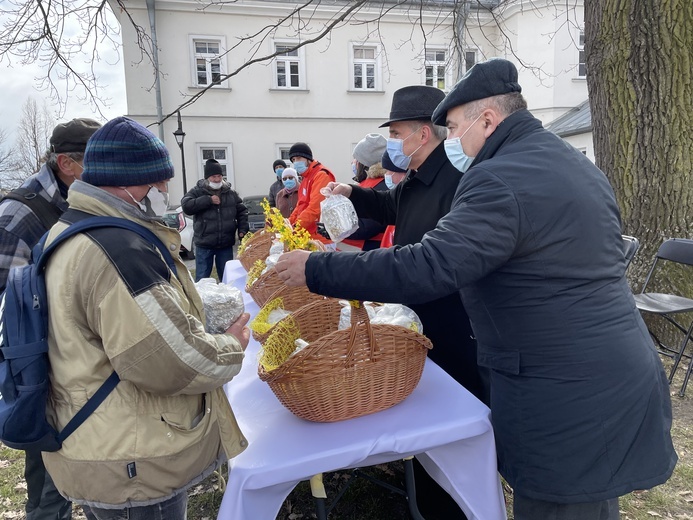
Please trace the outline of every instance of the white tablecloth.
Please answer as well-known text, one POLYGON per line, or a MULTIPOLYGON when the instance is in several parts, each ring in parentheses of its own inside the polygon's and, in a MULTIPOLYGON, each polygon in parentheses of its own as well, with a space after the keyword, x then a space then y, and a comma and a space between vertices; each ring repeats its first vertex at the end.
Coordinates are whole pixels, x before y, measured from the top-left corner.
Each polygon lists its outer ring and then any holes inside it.
MULTIPOLYGON (((230 476, 218 517, 225 520, 274 520, 287 496, 300 481, 310 479, 313 475, 345 468, 363 467, 388 462, 415 455, 427 470, 454 498, 470 519, 494 520, 506 518, 503 495, 497 472, 494 438, 487 408, 431 361, 427 360, 420 383, 405 401, 385 411, 354 419, 335 423, 314 423, 297 418, 282 406, 268 386, 257 378, 257 355, 259 346, 252 338, 240 374, 226 386, 226 391, 241 428, 249 442, 249 447, 230 462, 230 476)), ((227 264, 222 281, 243 289, 245 282, 245 271, 235 259, 227 264)), ((254 315, 258 308, 245 292, 246 311, 254 315)))

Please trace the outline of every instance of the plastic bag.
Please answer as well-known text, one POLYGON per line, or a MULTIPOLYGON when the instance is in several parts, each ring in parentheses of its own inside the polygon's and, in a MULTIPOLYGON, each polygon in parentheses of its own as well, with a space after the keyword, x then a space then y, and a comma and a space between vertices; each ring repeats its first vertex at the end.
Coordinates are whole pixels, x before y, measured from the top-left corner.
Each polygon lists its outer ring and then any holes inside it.
POLYGON ((321 211, 321 221, 330 237, 334 242, 338 242, 349 236, 358 229, 358 217, 353 205, 349 199, 342 195, 333 195, 331 189, 324 187, 320 191, 326 198, 320 203, 321 211))
MULTIPOLYGON (((413 310, 403 305, 397 304, 391 304, 375 305, 370 302, 363 302, 365 307, 371 324, 388 324, 400 326, 419 333, 423 334, 423 327, 419 317, 413 310)), ((342 307, 338 327, 339 331, 351 327, 351 308, 350 303, 344 300, 339 300, 342 307)))
POLYGON ((205 330, 210 333, 215 334, 222 334, 242 315, 245 310, 242 294, 239 289, 227 284, 217 284, 216 280, 212 278, 205 278, 195 283, 195 285, 202 300, 206 317, 206 323, 205 330))

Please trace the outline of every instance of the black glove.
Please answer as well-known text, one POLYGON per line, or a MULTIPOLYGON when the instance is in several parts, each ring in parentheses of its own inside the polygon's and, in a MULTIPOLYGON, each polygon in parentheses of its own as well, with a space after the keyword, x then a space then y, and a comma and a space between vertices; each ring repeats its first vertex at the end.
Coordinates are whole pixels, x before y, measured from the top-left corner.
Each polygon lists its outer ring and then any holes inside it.
POLYGON ((324 224, 318 221, 317 226, 317 232, 322 236, 330 240, 331 240, 331 238, 328 233, 326 229, 324 224))

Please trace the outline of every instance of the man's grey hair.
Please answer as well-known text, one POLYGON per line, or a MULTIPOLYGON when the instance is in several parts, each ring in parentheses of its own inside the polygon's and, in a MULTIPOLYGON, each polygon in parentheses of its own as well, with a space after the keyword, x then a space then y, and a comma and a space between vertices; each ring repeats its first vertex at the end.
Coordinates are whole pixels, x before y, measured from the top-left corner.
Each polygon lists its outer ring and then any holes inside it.
POLYGON ((428 126, 436 139, 440 141, 447 139, 447 128, 444 126, 436 125, 431 121, 417 121, 413 120, 408 122, 410 127, 413 131, 415 131, 423 126, 428 126))
POLYGON ((82 161, 84 157, 84 152, 69 152, 55 153, 49 150, 48 150, 44 157, 44 161, 46 164, 54 173, 58 173, 60 170, 58 165, 57 156, 60 155, 65 155, 77 162, 82 161))
POLYGON ((465 118, 470 119, 476 118, 480 113, 489 108, 493 109, 499 112, 503 117, 507 117, 513 113, 527 108, 527 103, 521 93, 517 92, 510 93, 486 98, 468 103, 464 106, 463 111, 465 118))

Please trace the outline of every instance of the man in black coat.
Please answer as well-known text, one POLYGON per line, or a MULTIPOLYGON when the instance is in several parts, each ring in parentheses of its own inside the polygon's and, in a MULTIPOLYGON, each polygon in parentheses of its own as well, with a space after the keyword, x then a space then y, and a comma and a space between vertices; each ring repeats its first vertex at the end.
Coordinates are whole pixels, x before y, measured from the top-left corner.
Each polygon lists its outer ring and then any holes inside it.
POLYGON ((248 211, 240 197, 223 178, 223 170, 220 163, 213 159, 208 159, 204 169, 204 179, 198 181, 195 187, 188 192, 181 200, 182 209, 187 214, 193 216, 196 268, 196 281, 210 276, 214 265, 216 264, 217 276, 221 280, 226 262, 232 260, 236 233, 240 239, 248 232, 248 211))
MULTIPOLYGON (((350 198, 359 217, 369 218, 386 225, 395 225, 394 245, 404 245, 418 243, 427 231, 434 229, 439 219, 449 211, 461 175, 446 157, 443 142, 446 136, 445 127, 432 124, 431 115, 445 94, 437 88, 425 86, 408 86, 394 92, 389 120, 380 126, 389 128, 387 148, 390 157, 397 167, 408 171, 406 178, 391 190, 364 189, 356 185, 338 185, 342 193, 350 198)), ((476 345, 468 318, 457 290, 453 288, 446 294, 442 294, 432 301, 425 302, 405 301, 418 315, 423 325, 424 334, 432 340, 433 347, 428 356, 479 399, 487 401, 476 360, 476 345)), ((452 498, 439 487, 416 462, 417 497, 423 516, 431 520, 455 520, 464 516, 452 498)))
POLYGON ((331 296, 389 302, 429 301, 457 287, 462 295, 478 342, 478 363, 490 369, 490 401, 500 472, 514 489, 515 520, 611 520, 619 518, 618 497, 637 489, 647 489, 667 481, 677 461, 670 434, 672 416, 668 384, 656 350, 638 311, 625 276, 620 217, 615 195, 604 174, 583 155, 546 129, 526 109, 514 64, 497 58, 474 66, 436 109, 432 121, 448 126, 447 155, 460 171, 465 171, 449 213, 418 244, 363 253, 284 254, 276 269, 289 286, 306 283, 312 291, 331 296))

